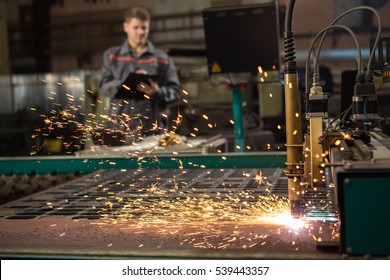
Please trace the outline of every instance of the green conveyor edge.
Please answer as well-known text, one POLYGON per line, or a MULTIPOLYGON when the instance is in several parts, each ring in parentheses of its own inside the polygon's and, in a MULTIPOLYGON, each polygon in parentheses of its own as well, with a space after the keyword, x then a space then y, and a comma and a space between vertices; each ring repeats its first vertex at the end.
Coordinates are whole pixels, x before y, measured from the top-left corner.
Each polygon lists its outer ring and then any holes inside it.
POLYGON ((285 152, 263 152, 261 153, 231 153, 204 155, 146 156, 142 158, 132 157, 86 157, 64 156, 26 157, 6 157, 0 158, 0 174, 4 175, 11 174, 15 175, 36 173, 37 174, 47 174, 55 172, 60 174, 81 173, 90 173, 102 169, 133 169, 142 168, 173 169, 182 168, 186 169, 199 168, 274 168, 285 166, 286 156, 285 152))

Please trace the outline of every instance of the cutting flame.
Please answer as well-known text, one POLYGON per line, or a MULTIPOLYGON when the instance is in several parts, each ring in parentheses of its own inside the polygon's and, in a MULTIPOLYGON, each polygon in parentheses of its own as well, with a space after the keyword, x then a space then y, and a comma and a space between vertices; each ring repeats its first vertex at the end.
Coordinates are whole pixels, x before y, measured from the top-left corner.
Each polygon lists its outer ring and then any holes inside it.
POLYGON ((301 228, 304 227, 305 223, 303 220, 293 218, 290 213, 291 212, 285 211, 283 211, 283 212, 274 217, 264 216, 258 218, 258 220, 280 225, 284 225, 292 229, 296 230, 301 228))

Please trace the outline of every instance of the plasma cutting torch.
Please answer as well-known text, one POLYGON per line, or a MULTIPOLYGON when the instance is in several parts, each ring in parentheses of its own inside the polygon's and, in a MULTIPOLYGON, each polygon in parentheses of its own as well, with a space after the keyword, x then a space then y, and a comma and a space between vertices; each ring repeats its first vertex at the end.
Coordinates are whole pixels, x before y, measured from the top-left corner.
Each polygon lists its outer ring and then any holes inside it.
POLYGON ((295 217, 299 217, 301 211, 300 204, 302 196, 301 187, 303 172, 302 150, 303 150, 302 128, 300 99, 301 100, 298 88, 298 76, 295 55, 294 38, 292 30, 292 17, 295 1, 290 1, 287 12, 285 22, 284 44, 285 46, 285 64, 284 71, 285 105, 286 127, 286 140, 287 158, 285 174, 288 176, 288 195, 291 205, 291 214, 295 217))
MULTIPOLYGON (((364 6, 353 8, 341 14, 326 27, 319 32, 311 44, 306 62, 306 73, 305 77, 306 89, 306 95, 305 99, 306 107, 304 113, 308 128, 306 133, 303 137, 302 128, 301 98, 298 88, 298 74, 295 56, 294 37, 292 30, 292 17, 295 1, 291 0, 287 9, 284 38, 285 52, 284 86, 285 92, 286 140, 287 158, 285 174, 288 178, 288 198, 290 202, 292 216, 298 218, 302 213, 302 199, 307 187, 324 187, 325 181, 325 167, 334 165, 331 150, 341 142, 344 146, 349 143, 356 155, 351 160, 361 159, 360 152, 368 150, 368 145, 378 121, 376 88, 373 82, 373 74, 372 67, 375 51, 380 40, 381 28, 381 23, 378 13, 372 7, 364 6), (358 68, 352 96, 350 98, 348 109, 330 123, 328 119, 328 97, 323 93, 319 82, 318 63, 321 47, 326 34, 330 29, 341 29, 350 33, 356 44, 358 56, 358 68), (378 21, 378 29, 377 36, 372 46, 370 59, 366 70, 363 66, 361 55, 361 49, 354 33, 350 27, 336 23, 344 16, 358 10, 369 10, 375 14, 378 21), (314 61, 313 82, 309 90, 309 62, 314 45, 318 42, 317 56, 314 61), (338 127, 330 125, 335 121, 339 121, 338 127), (352 111, 350 118, 345 122, 347 114, 352 111)), ((388 65, 382 69, 383 85, 387 80, 388 65)), ((372 159, 367 155, 363 158, 372 159)), ((368 151, 364 154, 372 154, 368 151)), ((340 94, 345 95, 345 91, 340 94)))

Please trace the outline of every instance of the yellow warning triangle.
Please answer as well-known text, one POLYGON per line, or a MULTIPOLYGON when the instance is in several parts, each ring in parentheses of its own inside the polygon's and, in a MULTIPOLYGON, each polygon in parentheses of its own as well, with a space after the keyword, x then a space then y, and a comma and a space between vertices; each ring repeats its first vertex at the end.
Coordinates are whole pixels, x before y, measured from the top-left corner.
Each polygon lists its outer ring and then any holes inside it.
POLYGON ((221 72, 221 68, 219 64, 216 62, 214 62, 211 68, 211 72, 214 73, 219 73, 221 72))

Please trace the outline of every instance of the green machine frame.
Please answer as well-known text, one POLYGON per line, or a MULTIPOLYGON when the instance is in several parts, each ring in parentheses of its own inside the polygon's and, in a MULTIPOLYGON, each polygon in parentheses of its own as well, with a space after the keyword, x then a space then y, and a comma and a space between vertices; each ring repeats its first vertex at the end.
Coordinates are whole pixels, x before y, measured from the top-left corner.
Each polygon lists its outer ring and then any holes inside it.
POLYGON ((285 166, 286 156, 285 152, 266 152, 262 153, 230 153, 207 155, 191 155, 159 156, 131 157, 75 157, 71 156, 30 157, 0 158, 0 174, 15 174, 15 175, 32 173, 41 174, 49 174, 54 172, 62 174, 67 174, 77 172, 87 174, 102 169, 126 169, 149 168, 168 169, 181 168, 185 169, 202 168, 274 168, 285 166))
POLYGON ((362 255, 383 256, 390 255, 390 174, 389 170, 379 170, 365 169, 359 170, 354 169, 337 173, 337 187, 341 226, 340 233, 340 246, 342 253, 353 255, 362 255))

